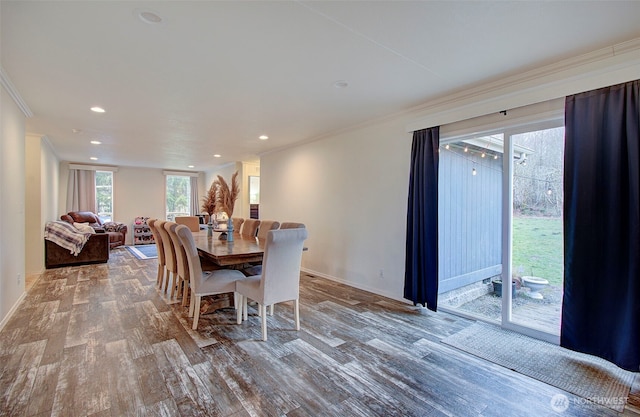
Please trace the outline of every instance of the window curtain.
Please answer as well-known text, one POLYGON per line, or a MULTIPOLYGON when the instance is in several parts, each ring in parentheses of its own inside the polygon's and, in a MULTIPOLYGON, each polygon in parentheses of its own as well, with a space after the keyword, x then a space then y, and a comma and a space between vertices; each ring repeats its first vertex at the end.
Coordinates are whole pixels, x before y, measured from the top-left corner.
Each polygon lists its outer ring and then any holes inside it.
POLYGON ((413 137, 408 199, 406 237, 405 272, 404 297, 415 304, 422 304, 432 311, 437 311, 438 275, 438 196, 439 126, 414 132, 413 137))
POLYGON ((194 176, 190 176, 190 215, 193 216, 200 213, 199 203, 198 190, 198 178, 194 176))
POLYGON ((640 366, 640 209, 639 205, 640 181, 639 167, 640 153, 640 80, 566 97, 565 107, 565 177, 564 232, 565 258, 564 296, 562 313, 561 346, 577 351, 599 356, 627 370, 638 371, 640 366))
POLYGON ((96 213, 96 200, 95 177, 95 171, 91 170, 70 169, 69 173, 67 193, 67 212, 74 211, 88 211, 96 213))

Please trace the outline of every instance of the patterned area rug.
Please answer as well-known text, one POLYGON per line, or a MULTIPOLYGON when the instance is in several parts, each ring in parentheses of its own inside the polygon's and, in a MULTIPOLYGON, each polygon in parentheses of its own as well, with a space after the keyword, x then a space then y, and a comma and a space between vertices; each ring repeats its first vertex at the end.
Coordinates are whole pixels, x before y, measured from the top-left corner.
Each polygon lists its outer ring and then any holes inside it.
POLYGON ((126 246, 126 249, 131 253, 138 259, 143 259, 141 260, 150 259, 157 259, 157 247, 154 243, 153 245, 146 245, 126 246))
POLYGON ((442 342, 466 352, 584 398, 617 411, 623 411, 632 384, 636 374, 622 369, 600 358, 571 351, 558 346, 485 323, 476 323, 442 340, 442 342))

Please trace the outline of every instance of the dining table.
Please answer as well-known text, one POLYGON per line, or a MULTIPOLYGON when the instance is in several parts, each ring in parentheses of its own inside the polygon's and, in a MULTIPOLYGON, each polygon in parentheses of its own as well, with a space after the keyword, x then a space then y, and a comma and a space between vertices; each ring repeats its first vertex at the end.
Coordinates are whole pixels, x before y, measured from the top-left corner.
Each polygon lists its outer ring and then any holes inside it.
POLYGON ((266 241, 263 239, 241 235, 235 231, 233 234, 233 240, 224 239, 220 239, 221 232, 214 232, 210 234, 208 230, 201 230, 198 232, 194 232, 193 235, 196 246, 200 255, 220 266, 227 266, 239 265, 249 263, 261 262, 263 257, 266 241))

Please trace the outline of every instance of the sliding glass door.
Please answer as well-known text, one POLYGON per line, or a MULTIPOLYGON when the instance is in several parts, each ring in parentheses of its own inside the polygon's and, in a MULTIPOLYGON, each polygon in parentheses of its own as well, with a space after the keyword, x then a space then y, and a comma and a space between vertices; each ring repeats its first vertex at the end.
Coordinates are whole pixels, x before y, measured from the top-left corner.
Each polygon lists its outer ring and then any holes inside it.
POLYGON ((559 337, 563 274, 562 196, 563 149, 564 129, 558 120, 541 124, 529 124, 485 133, 446 138, 441 141, 439 169, 439 308, 497 324, 554 342, 559 337))
POLYGON ((511 319, 512 323, 546 333, 559 336, 560 332, 561 309, 563 289, 563 225, 562 218, 563 196, 563 169, 564 127, 523 132, 511 136, 511 143, 515 153, 512 170, 511 245, 511 274, 517 297, 511 303, 511 319))

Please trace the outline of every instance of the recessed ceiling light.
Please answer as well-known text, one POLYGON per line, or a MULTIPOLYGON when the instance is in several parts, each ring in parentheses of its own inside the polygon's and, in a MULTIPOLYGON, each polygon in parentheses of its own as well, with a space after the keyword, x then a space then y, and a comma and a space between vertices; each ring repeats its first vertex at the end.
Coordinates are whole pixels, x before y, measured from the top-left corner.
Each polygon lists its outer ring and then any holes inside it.
POLYGON ((92 144, 97 145, 98 145, 102 143, 102 142, 97 140, 93 140, 89 142, 92 144))
POLYGON ((90 160, 96 161, 99 159, 96 157, 90 157, 90 160))
POLYGON ((91 107, 91 111, 98 113, 104 113, 105 111, 106 110, 102 108, 97 106, 93 106, 95 107, 91 107))
POLYGON ((266 135, 262 135, 258 137, 260 138, 258 139, 263 140, 267 140, 269 137, 266 135))
POLYGON ((335 88, 342 89, 348 87, 348 82, 344 80, 339 80, 335 82, 334 85, 335 88))
POLYGON ((219 154, 214 154, 213 156, 216 158, 220 158, 222 156, 219 154))
POLYGON ((82 130, 81 129, 73 128, 72 131, 74 134, 78 134, 82 132, 82 130))
POLYGON ((149 24, 159 24, 164 20, 157 13, 148 9, 136 9, 134 12, 142 22, 149 24))
POLYGON ((193 168, 196 166, 192 165, 188 165, 188 168, 193 168))

